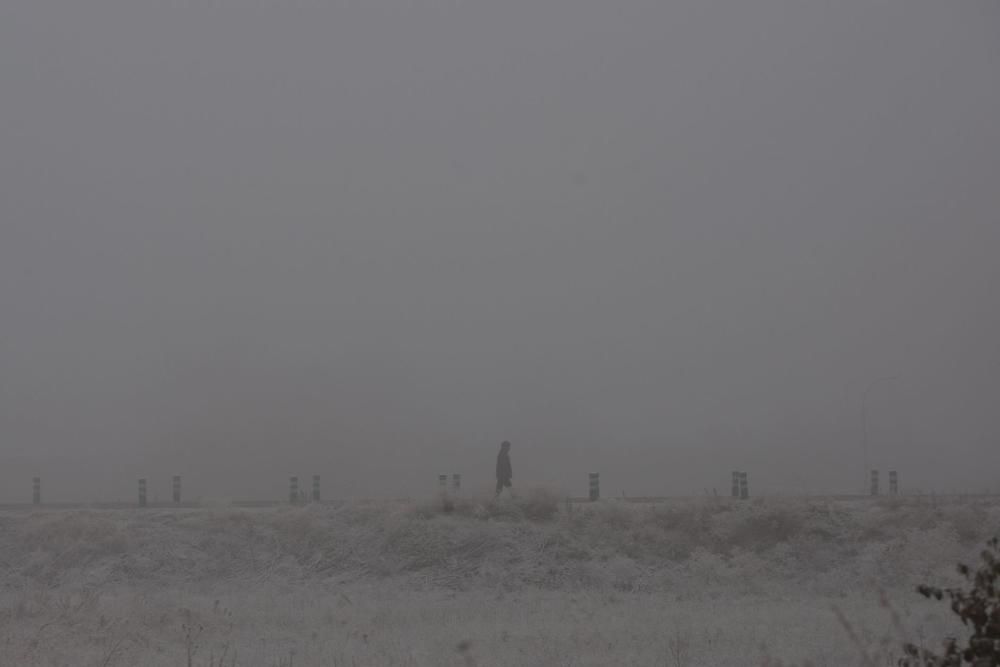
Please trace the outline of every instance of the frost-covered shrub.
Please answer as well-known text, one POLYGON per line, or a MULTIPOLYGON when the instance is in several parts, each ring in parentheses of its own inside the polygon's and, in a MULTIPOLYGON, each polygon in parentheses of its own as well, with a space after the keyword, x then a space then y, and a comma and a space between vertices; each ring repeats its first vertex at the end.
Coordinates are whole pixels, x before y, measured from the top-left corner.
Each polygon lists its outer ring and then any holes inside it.
POLYGON ((926 585, 919 586, 918 591, 927 598, 941 600, 946 597, 950 600, 951 609, 972 632, 966 646, 962 648, 956 638, 947 638, 944 642, 944 654, 938 655, 910 644, 905 645, 906 657, 900 661, 901 667, 960 667, 967 664, 976 667, 995 667, 1000 664, 1000 540, 993 538, 988 543, 988 548, 981 552, 982 563, 975 573, 967 566, 961 563, 957 569, 971 587, 943 589, 926 585))

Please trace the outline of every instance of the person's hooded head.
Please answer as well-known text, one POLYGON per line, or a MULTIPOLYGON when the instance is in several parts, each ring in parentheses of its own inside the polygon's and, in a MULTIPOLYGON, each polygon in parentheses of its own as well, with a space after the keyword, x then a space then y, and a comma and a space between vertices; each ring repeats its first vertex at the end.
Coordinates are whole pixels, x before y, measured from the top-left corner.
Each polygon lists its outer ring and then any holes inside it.
POLYGON ((509 441, 503 441, 501 445, 501 451, 509 451, 511 444, 509 441))

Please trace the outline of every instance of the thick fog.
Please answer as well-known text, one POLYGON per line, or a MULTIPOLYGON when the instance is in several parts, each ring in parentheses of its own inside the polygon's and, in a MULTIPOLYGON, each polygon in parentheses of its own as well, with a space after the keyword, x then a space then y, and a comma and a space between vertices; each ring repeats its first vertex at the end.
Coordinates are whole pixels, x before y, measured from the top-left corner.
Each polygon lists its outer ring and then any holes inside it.
POLYGON ((993 0, 776 1, 431 0, 261 1, 13 0, 0 4, 0 501, 27 501, 33 475, 43 476, 46 500, 132 499, 137 476, 150 478, 151 496, 168 497, 170 475, 182 474, 189 497, 283 498, 289 475, 322 474, 326 497, 417 495, 434 489, 437 473, 461 472, 472 490, 490 488, 497 445, 511 439, 515 482, 585 494, 588 472, 600 471, 605 495, 728 493, 730 470, 748 470, 753 493, 858 492, 864 484, 862 410, 867 408, 869 464, 899 470, 904 489, 1000 492, 1000 6, 993 0))

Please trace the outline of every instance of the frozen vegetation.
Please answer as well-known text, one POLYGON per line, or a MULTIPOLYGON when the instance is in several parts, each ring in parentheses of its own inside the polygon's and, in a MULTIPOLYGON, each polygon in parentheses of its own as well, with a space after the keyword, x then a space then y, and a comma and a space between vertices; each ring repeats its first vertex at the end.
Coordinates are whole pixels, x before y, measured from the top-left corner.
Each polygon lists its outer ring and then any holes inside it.
POLYGON ((946 633, 962 634, 944 606, 927 602, 913 591, 920 582, 955 582, 955 563, 972 560, 983 543, 1000 529, 1000 502, 985 499, 846 501, 811 499, 704 499, 644 505, 611 501, 573 506, 540 491, 497 503, 464 499, 252 509, 225 507, 131 510, 14 510, 0 513, 0 666, 111 666, 450 665, 821 665, 894 664, 904 640, 935 645, 946 633))

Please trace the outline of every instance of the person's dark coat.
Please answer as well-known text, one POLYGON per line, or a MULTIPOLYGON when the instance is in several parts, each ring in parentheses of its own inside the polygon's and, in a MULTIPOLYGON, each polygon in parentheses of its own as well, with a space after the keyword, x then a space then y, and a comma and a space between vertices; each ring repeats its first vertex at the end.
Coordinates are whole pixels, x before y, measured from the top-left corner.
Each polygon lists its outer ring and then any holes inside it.
POLYGON ((501 451, 498 455, 497 461, 496 474, 497 480, 503 482, 508 486, 512 479, 512 467, 510 457, 508 451, 501 451))
POLYGON ((498 490, 511 486, 512 474, 512 467, 509 452, 509 445, 501 448, 497 458, 496 469, 497 486, 498 490))

